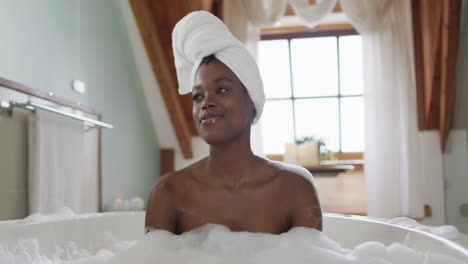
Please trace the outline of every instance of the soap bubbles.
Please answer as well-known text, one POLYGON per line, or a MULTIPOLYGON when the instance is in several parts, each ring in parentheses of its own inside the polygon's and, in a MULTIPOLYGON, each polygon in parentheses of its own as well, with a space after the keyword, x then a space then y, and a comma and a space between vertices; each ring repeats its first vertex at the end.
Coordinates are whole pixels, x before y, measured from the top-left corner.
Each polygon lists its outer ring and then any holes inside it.
POLYGON ((288 232, 278 235, 259 233, 237 232, 231 232, 227 227, 219 225, 207 225, 180 235, 174 235, 169 232, 161 230, 154 230, 149 233, 133 247, 128 250, 114 256, 107 263, 117 264, 130 263, 138 258, 138 263, 163 263, 167 264, 178 263, 224 263, 279 264, 289 263, 298 264, 324 263, 329 264, 383 264, 432 263, 459 264, 465 262, 450 257, 429 252, 421 252, 399 243, 395 243, 388 245, 375 241, 366 242, 352 249, 343 248, 339 243, 329 238, 325 234, 314 229, 302 227, 295 227, 288 232))
POLYGON ((61 263, 76 264, 121 264, 136 263, 140 264, 153 263, 176 264, 232 264, 236 263, 257 264, 310 264, 315 263, 338 264, 445 264, 460 264, 468 262, 462 260, 428 251, 420 251, 400 243, 394 243, 387 245, 377 241, 369 241, 361 244, 351 249, 344 248, 337 242, 328 237, 325 233, 307 227, 296 227, 285 233, 277 235, 263 233, 231 232, 226 226, 209 224, 177 236, 165 230, 153 230, 147 234, 140 241, 120 241, 112 236, 105 248, 94 250, 79 248, 73 241, 56 247, 55 252, 41 253, 40 241, 34 238, 17 240, 17 243, 0 244, 0 263, 13 264, 57 264, 61 263))

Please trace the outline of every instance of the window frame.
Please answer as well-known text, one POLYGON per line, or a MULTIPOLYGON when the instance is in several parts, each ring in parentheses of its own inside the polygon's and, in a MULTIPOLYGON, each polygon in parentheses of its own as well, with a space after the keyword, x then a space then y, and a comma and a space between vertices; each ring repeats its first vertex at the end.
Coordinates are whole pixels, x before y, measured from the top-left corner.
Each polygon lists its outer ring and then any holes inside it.
MULTIPOLYGON (((338 68, 338 94, 335 96, 318 96, 294 97, 292 81, 291 46, 291 39, 324 37, 336 37, 339 42, 338 38, 344 36, 361 35, 353 28, 335 28, 333 29, 319 29, 308 31, 297 31, 274 33, 262 33, 260 39, 261 41, 268 40, 288 40, 288 47, 290 67, 291 85, 290 84, 291 92, 291 96, 287 98, 275 98, 267 99, 268 101, 291 100, 293 104, 294 137, 296 138, 296 133, 295 108, 294 101, 300 99, 338 98, 338 105, 339 147, 339 152, 332 152, 338 160, 363 160, 363 152, 342 152, 341 109, 341 98, 364 97, 364 93, 360 94, 346 95, 341 95, 340 72, 338 68)), ((282 160, 282 155, 274 154, 267 154, 267 157, 270 157, 275 160, 282 160)), ((340 58, 339 54, 340 50, 338 42, 337 53, 338 67, 340 67, 340 58)))

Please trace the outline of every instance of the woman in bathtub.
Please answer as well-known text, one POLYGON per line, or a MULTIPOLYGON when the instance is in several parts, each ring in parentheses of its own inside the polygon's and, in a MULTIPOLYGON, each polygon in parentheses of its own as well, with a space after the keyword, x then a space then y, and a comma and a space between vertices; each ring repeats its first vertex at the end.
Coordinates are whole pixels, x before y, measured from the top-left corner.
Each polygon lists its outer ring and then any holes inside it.
POLYGON ((250 143, 250 126, 260 118, 265 98, 257 65, 245 47, 233 37, 221 21, 209 13, 201 11, 192 13, 183 18, 176 26, 173 33, 173 43, 175 62, 178 76, 180 93, 192 92, 193 104, 193 118, 199 134, 210 147, 209 156, 181 170, 164 175, 154 186, 148 202, 145 225, 148 231, 153 228, 167 230, 176 234, 186 232, 209 223, 225 225, 233 231, 259 232, 277 234, 283 233, 296 226, 310 227, 322 230, 322 214, 316 190, 309 172, 302 168, 289 166, 259 157, 252 153, 250 143))

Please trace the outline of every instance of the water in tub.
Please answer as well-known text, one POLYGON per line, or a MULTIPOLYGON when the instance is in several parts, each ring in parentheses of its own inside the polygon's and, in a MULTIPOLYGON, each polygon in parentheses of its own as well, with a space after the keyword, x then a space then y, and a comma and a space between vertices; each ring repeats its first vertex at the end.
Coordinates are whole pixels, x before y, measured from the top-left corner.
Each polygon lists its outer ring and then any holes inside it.
MULTIPOLYGON (((154 230, 145 235, 144 239, 137 241, 119 241, 115 239, 110 239, 107 247, 91 252, 78 247, 71 241, 64 245, 57 245, 55 254, 46 256, 39 251, 41 242, 36 239, 20 239, 12 244, 4 245, 0 244, 0 264, 15 264, 32 263, 39 264, 74 263, 78 264, 101 263, 121 264, 126 263, 158 263, 171 264, 198 263, 208 264, 221 263, 225 264, 234 263, 269 264, 324 263, 329 264, 348 263, 359 264, 363 263, 374 264, 400 263, 449 264, 467 263, 464 261, 448 256, 427 252, 421 252, 404 245, 404 242, 387 245, 374 241, 370 241, 357 246, 352 249, 343 248, 339 243, 329 238, 323 233, 311 228, 295 227, 288 232, 278 235, 260 233, 232 232, 225 226, 209 224, 181 235, 175 235, 169 232, 160 230, 154 230)), ((22 222, 42 222, 50 220, 67 219, 74 217, 71 212, 67 211, 61 214, 52 216, 33 215, 22 222)), ((457 231, 450 227, 445 234, 440 228, 432 230, 427 227, 425 231, 448 235, 452 237, 457 235, 457 231)), ((414 227, 415 223, 402 219, 397 219, 393 223, 414 227)))

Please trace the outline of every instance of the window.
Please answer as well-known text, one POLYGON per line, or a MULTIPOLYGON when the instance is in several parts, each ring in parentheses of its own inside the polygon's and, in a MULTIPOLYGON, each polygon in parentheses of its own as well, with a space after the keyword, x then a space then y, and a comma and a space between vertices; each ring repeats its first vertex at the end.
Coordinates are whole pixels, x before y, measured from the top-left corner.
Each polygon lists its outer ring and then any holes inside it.
POLYGON ((263 146, 265 154, 283 154, 286 143, 305 137, 313 137, 325 140, 327 150, 335 152, 364 152, 364 111, 362 65, 362 50, 361 37, 354 31, 335 31, 333 32, 317 32, 299 35, 295 34, 271 37, 263 37, 258 49, 260 71, 264 82, 264 86, 267 99, 262 120, 263 146))

